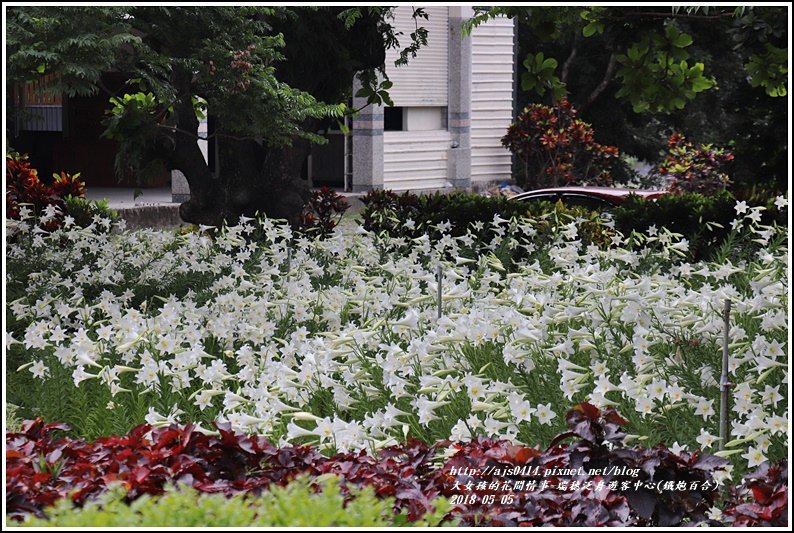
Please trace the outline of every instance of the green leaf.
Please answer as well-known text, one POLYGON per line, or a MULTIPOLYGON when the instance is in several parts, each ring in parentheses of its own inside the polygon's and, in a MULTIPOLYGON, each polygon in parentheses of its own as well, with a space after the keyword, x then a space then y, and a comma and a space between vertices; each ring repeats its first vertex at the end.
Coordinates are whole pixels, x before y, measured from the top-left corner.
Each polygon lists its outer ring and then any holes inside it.
POLYGON ((521 80, 521 87, 523 91, 531 91, 535 89, 537 85, 537 79, 529 73, 525 72, 526 73, 522 73, 521 80))
POLYGON ((629 57, 627 58, 633 61, 638 61, 642 55, 638 46, 636 45, 630 47, 627 51, 627 56, 622 56, 624 55, 619 56, 619 59, 629 57))
POLYGON ((709 89, 715 85, 714 80, 701 76, 700 76, 692 80, 692 88, 694 92, 701 92, 709 89))
POLYGON ((596 34, 596 33, 600 34, 604 32, 604 24, 599 21, 593 21, 583 27, 582 31, 583 37, 590 37, 596 34))
POLYGON ((680 48, 685 48, 693 43, 693 39, 689 34, 682 33, 677 36, 672 42, 673 46, 680 48))

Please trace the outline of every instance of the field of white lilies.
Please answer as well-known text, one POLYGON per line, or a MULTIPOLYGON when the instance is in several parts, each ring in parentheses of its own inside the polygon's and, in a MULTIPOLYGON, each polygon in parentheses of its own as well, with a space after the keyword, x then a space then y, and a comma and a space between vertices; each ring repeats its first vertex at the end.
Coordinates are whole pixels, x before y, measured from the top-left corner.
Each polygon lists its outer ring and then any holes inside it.
POLYGON ((560 220, 551 239, 535 240, 535 221, 493 219, 487 242, 472 234, 404 241, 370 233, 347 221, 328 240, 301 239, 277 221, 245 219, 223 231, 124 231, 98 220, 88 228, 68 227, 46 234, 27 221, 7 221, 7 399, 24 416, 69 422, 80 437, 89 438, 123 432, 138 423, 198 422, 209 431, 211 421, 228 421, 237 430, 266 435, 278 443, 312 443, 342 451, 378 448, 413 437, 429 442, 439 439, 467 440, 477 435, 496 436, 543 447, 565 427, 564 413, 581 401, 615 408, 631 422, 627 429, 631 443, 649 446, 662 441, 673 449, 717 451, 724 301, 730 300, 731 435, 725 451, 739 471, 785 457, 788 444, 788 253, 786 228, 760 226, 753 210, 738 215, 729 250, 719 263, 687 263, 682 259, 688 243, 662 229, 629 236, 614 235, 609 246, 582 245, 576 220, 560 220), (500 260, 500 251, 524 249, 523 260, 508 267, 500 260))

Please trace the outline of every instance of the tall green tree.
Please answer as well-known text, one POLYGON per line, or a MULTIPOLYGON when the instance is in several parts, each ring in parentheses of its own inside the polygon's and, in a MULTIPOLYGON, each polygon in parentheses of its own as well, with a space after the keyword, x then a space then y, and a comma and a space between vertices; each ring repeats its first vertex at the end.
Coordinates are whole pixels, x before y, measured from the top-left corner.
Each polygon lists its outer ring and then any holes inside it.
MULTIPOLYGON (((191 188, 191 199, 180 206, 180 215, 187 222, 217 225, 257 211, 294 221, 304 204, 304 187, 298 178, 312 141, 322 141, 315 133, 321 122, 339 118, 352 111, 345 105, 357 72, 364 83, 363 95, 376 104, 388 98, 388 84, 378 72, 383 72, 386 48, 400 45, 390 21, 392 9, 383 7, 356 8, 326 7, 61 7, 9 7, 7 14, 7 84, 36 80, 47 73, 59 75, 47 89, 73 96, 103 93, 102 72, 112 71, 126 74, 130 80, 123 94, 107 94, 114 107, 105 122, 105 135, 119 142, 117 169, 144 172, 148 164, 158 161, 183 172, 191 188), (207 111, 214 125, 212 134, 219 156, 215 172, 205 162, 198 144, 199 115, 207 111)), ((416 33, 402 53, 406 58, 415 52, 427 35, 416 33)))
POLYGON ((481 11, 473 21, 472 26, 499 14, 517 18, 521 65, 519 107, 532 103, 550 103, 566 95, 582 118, 593 125, 600 141, 649 161, 655 161, 666 137, 674 131, 682 131, 693 141, 715 143, 730 147, 736 156, 733 171, 735 183, 750 183, 766 180, 785 190, 787 182, 787 79, 788 37, 786 8, 758 6, 745 8, 721 7, 499 7, 481 11))

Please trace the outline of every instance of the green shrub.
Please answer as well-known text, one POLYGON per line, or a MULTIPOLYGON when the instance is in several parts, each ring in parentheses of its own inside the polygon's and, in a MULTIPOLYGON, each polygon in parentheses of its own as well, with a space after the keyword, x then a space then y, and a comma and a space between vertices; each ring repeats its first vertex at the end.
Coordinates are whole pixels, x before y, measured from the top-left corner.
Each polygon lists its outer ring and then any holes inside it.
MULTIPOLYGON (((454 236, 463 235, 473 224, 490 222, 497 216, 504 219, 519 218, 532 218, 541 222, 534 240, 541 242, 552 235, 556 226, 577 219, 587 221, 579 230, 579 236, 585 244, 609 245, 614 232, 603 222, 599 212, 580 207, 566 207, 560 203, 540 202, 517 202, 504 197, 485 197, 473 193, 457 192, 449 194, 417 195, 408 193, 398 194, 391 191, 373 191, 362 198, 365 208, 362 214, 363 224, 366 229, 378 233, 385 233, 393 237, 416 238, 426 232, 434 239, 440 237, 439 224, 450 223, 448 233, 454 236)), ((689 243, 689 259, 698 260, 710 257, 710 252, 723 243, 731 230, 731 224, 737 215, 735 208, 737 200, 730 192, 724 190, 711 195, 687 192, 648 200, 633 195, 621 206, 611 210, 615 222, 614 229, 628 237, 633 231, 644 232, 653 226, 681 234, 689 243)), ((786 212, 774 206, 774 197, 762 203, 747 202, 751 205, 763 205, 761 224, 775 223, 786 224, 786 212)), ((484 232, 479 236, 484 244, 492 237, 484 232)))
POLYGON ((107 200, 93 201, 74 196, 67 196, 64 198, 65 208, 65 215, 73 217, 75 225, 82 227, 87 227, 92 224, 96 217, 101 217, 115 223, 120 217, 118 212, 109 207, 107 200))
POLYGON ((522 202, 499 196, 487 197, 467 192, 456 192, 449 194, 418 195, 407 193, 399 195, 389 191, 375 191, 362 198, 365 208, 362 214, 364 228, 375 233, 397 238, 392 244, 403 242, 405 254, 410 251, 412 240, 426 235, 432 242, 470 234, 469 244, 459 250, 460 256, 472 259, 484 254, 493 254, 503 268, 510 272, 536 248, 538 243, 551 243, 560 236, 561 228, 577 220, 578 237, 585 246, 593 244, 605 249, 611 243, 614 232, 598 212, 581 207, 567 207, 559 202, 522 202), (502 231, 506 231, 514 238, 505 240, 496 238, 492 223, 499 220, 509 223, 502 231), (532 230, 520 229, 520 225, 531 220, 533 225, 532 230))
POLYGON ((741 183, 736 184, 730 189, 737 200, 745 201, 749 204, 754 205, 766 205, 773 204, 777 196, 781 195, 785 196, 785 191, 782 191, 772 183, 768 182, 758 182, 753 184, 741 183))
POLYGON ((257 496, 239 494, 228 498, 221 494, 205 494, 188 487, 170 488, 161 496, 144 495, 129 504, 125 502, 126 490, 120 486, 81 508, 75 508, 68 497, 46 511, 47 519, 28 517, 21 525, 32 527, 284 527, 292 526, 335 527, 367 526, 372 527, 405 526, 439 526, 450 507, 446 500, 438 499, 433 502, 435 509, 416 522, 409 522, 404 514, 395 515, 392 509, 394 502, 392 498, 377 499, 371 487, 351 490, 351 496, 346 503, 337 476, 314 478, 322 483, 322 492, 316 493, 308 478, 299 478, 285 487, 276 487, 257 496))
POLYGON ((685 137, 676 131, 669 138, 667 144, 667 155, 659 167, 660 174, 670 179, 669 190, 677 193, 688 192, 695 192, 703 194, 714 194, 719 191, 724 191, 731 182, 724 168, 734 159, 733 155, 724 149, 708 144, 697 145, 686 141, 685 137))
POLYGON ((618 175, 624 179, 628 173, 625 163, 621 161, 617 147, 601 145, 594 140, 595 134, 591 125, 581 120, 570 102, 563 98, 551 107, 540 104, 531 104, 519 114, 515 123, 511 124, 501 142, 523 164, 524 172, 516 177, 521 186, 534 188, 555 187, 566 185, 609 185, 618 175))
POLYGON ((366 205, 361 215, 364 228, 377 233, 384 232, 390 235, 414 238, 428 232, 432 235, 436 232, 434 227, 446 222, 450 224, 448 233, 454 236, 464 235, 473 223, 489 223, 497 216, 504 219, 519 218, 537 218, 549 216, 555 213, 585 218, 590 218, 592 214, 588 209, 577 207, 566 207, 559 203, 543 202, 522 202, 499 196, 489 197, 467 192, 454 192, 449 194, 417 195, 409 193, 398 194, 391 191, 372 191, 360 200, 366 205))
POLYGON ((535 249, 536 243, 553 242, 564 225, 579 221, 578 236, 585 246, 595 244, 603 248, 609 245, 614 232, 606 223, 599 211, 592 211, 582 207, 566 207, 562 203, 513 201, 505 197, 488 197, 466 192, 456 192, 449 194, 417 195, 406 193, 399 195, 390 191, 374 191, 362 198, 365 208, 362 214, 364 228, 375 233, 404 238, 408 242, 427 234, 431 240, 443 239, 446 234, 455 237, 464 236, 468 231, 474 237, 468 251, 461 249, 461 256, 474 257, 480 254, 493 252, 503 267, 512 272, 514 265, 527 258, 530 249, 535 249), (515 223, 532 219, 533 227, 530 234, 515 235, 523 246, 493 248, 494 234, 490 224, 498 218, 509 221, 510 232, 520 232, 515 223))
POLYGON ((447 221, 452 223, 452 234, 457 236, 465 234, 471 223, 480 221, 485 222, 491 222, 496 215, 507 220, 513 217, 532 217, 554 211, 554 205, 549 202, 535 203, 514 201, 502 196, 486 197, 469 193, 458 192, 447 195, 439 195, 420 197, 420 203, 422 210, 428 215, 430 225, 435 225, 447 221))
POLYGON ((10 433, 17 432, 21 429, 23 420, 18 416, 18 406, 8 403, 6 405, 6 413, 5 417, 6 427, 6 431, 10 433))
MULTIPOLYGON (((633 195, 622 205, 613 210, 617 230, 628 236, 632 231, 645 232, 652 226, 659 228, 664 227, 673 232, 682 234, 689 242, 690 259, 696 260, 708 258, 711 251, 721 244, 731 231, 731 223, 738 216, 735 208, 737 200, 729 191, 721 191, 708 196, 697 193, 684 193, 673 195, 666 195, 653 200, 647 200, 633 195)), ((784 224, 785 213, 775 208, 771 200, 762 213, 762 223, 767 224, 774 222, 784 224)))

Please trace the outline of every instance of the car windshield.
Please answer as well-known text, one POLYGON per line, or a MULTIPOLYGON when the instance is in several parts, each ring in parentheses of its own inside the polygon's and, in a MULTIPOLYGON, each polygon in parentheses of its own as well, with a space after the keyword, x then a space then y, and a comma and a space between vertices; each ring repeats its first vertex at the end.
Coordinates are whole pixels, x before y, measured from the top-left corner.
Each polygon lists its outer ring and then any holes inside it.
POLYGON ((608 209, 614 207, 611 203, 603 199, 591 196, 587 196, 578 194, 563 194, 561 199, 564 205, 571 207, 574 206, 583 207, 592 210, 608 209))
POLYGON ((559 193, 549 192, 529 195, 525 197, 518 198, 519 200, 536 204, 543 202, 555 203, 560 201, 568 207, 582 207, 592 210, 612 209, 613 205, 608 201, 598 197, 575 193, 559 193))

